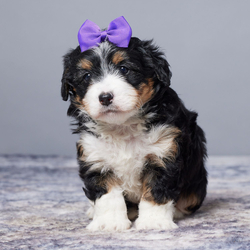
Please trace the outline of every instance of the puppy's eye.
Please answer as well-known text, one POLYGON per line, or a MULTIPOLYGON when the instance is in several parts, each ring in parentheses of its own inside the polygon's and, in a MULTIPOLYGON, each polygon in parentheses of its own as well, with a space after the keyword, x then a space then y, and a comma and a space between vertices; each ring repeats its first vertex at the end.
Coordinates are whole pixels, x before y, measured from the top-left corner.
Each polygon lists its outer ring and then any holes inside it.
POLYGON ((87 82, 90 80, 91 76, 91 74, 90 73, 86 73, 85 75, 84 73, 83 80, 87 82))
POLYGON ((128 73, 129 69, 123 66, 121 66, 119 70, 120 70, 120 72, 124 75, 128 73))

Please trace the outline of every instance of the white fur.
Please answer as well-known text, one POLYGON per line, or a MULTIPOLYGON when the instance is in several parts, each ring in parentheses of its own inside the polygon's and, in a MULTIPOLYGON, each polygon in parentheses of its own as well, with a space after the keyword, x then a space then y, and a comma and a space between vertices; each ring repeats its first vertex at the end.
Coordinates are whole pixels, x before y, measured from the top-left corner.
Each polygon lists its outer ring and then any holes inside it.
POLYGON ((174 210, 175 210, 174 206, 172 201, 170 201, 166 204, 162 205, 160 205, 143 200, 142 200, 139 205, 139 216, 135 223, 135 227, 139 230, 144 229, 160 229, 164 230, 177 228, 178 227, 173 221, 174 210))
POLYGON ((132 116, 137 112, 136 105, 138 101, 137 94, 136 90, 122 78, 115 74, 107 74, 102 80, 91 85, 90 86, 84 98, 84 102, 86 106, 86 110, 93 119, 110 123, 115 124, 121 124, 125 122, 128 118, 132 116), (104 106, 100 103, 99 99, 100 93, 112 93, 113 97, 112 104, 108 106, 104 106))
POLYGON ((131 223, 127 216, 127 210, 124 198, 122 193, 122 189, 118 187, 113 187, 111 191, 95 201, 93 220, 87 227, 88 230, 95 231, 103 230, 106 231, 123 231, 131 227, 131 223))
POLYGON ((101 67, 102 65, 102 70, 106 71, 107 67, 107 62, 105 60, 107 59, 107 55, 109 55, 114 49, 114 48, 110 46, 109 42, 105 41, 106 42, 102 42, 97 46, 91 49, 99 56, 99 58, 103 60, 101 60, 102 64, 101 67))
POLYGON ((137 119, 133 125, 132 123, 127 126, 120 126, 116 125, 92 127, 89 125, 93 131, 97 132, 101 136, 97 137, 88 133, 82 134, 79 142, 83 145, 84 151, 85 161, 93 164, 89 171, 98 170, 104 172, 110 170, 122 181, 121 187, 128 199, 133 202, 139 203, 142 194, 142 190, 140 177, 145 161, 145 157, 150 154, 154 154, 160 158, 168 157, 168 152, 174 142, 174 138, 166 136, 171 132, 172 128, 164 125, 158 126, 147 132, 146 131, 142 123, 137 119))
POLYGON ((91 206, 89 208, 86 213, 89 218, 89 219, 93 219, 94 215, 94 202, 89 200, 91 206))

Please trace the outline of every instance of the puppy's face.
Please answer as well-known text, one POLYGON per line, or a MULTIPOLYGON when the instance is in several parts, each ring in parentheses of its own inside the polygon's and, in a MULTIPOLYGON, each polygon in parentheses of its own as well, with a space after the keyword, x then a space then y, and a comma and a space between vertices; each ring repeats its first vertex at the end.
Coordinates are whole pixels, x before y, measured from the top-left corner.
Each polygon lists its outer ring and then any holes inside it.
POLYGON ((121 124, 136 113, 141 106, 151 98, 154 92, 153 87, 153 81, 147 78, 147 75, 143 74, 143 69, 138 62, 132 60, 127 50, 115 47, 107 42, 103 42, 100 46, 90 50, 80 55, 75 67, 76 67, 74 86, 76 90, 76 96, 80 109, 86 111, 91 118, 109 123, 121 124))
MULTIPOLYGON (((127 48, 119 48, 107 41, 102 43, 97 47, 91 49, 81 53, 79 48, 65 56, 65 70, 62 82, 62 97, 66 100, 69 91, 71 95, 71 101, 74 106, 82 112, 89 115, 94 121, 100 121, 112 124, 122 124, 131 117, 137 114, 144 104, 153 98, 156 92, 156 85, 159 84, 159 78, 151 55, 148 55, 144 48, 139 46, 131 45, 127 48)), ((167 62, 165 64, 168 74, 170 74, 167 62)))

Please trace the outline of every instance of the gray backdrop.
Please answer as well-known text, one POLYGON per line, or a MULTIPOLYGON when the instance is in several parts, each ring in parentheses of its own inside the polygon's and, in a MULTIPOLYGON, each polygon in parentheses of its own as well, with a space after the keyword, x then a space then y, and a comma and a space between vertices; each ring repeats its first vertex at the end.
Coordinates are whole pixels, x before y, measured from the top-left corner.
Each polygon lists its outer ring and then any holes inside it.
POLYGON ((238 155, 250 153, 250 117, 249 112, 250 108, 249 99, 250 91, 249 82, 250 66, 249 62, 250 54, 250 1, 246 0, 202 1, 132 0, 121 1, 115 0, 96 1, 92 0, 82 1, 43 0, 43 1, 26 0, 18 1, 0 0, 0 48, 1 52, 0 69, 1 82, 0 99, 0 154, 13 153, 75 155, 75 143, 77 136, 70 135, 70 119, 66 115, 66 111, 69 104, 61 100, 60 93, 60 83, 62 71, 62 57, 69 49, 77 47, 77 32, 81 25, 86 19, 90 19, 102 28, 107 27, 110 21, 121 15, 125 16, 133 30, 133 35, 143 39, 153 39, 165 51, 173 73, 172 86, 183 100, 187 107, 199 112, 198 122, 206 132, 208 143, 208 150, 210 155, 238 155))

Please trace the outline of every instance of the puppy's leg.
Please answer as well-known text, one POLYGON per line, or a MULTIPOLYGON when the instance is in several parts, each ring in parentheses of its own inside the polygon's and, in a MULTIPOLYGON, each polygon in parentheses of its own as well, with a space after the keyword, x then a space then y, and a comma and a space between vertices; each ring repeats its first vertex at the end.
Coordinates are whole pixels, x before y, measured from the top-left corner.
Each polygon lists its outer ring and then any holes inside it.
POLYGON ((127 210, 124 198, 122 193, 122 189, 119 187, 113 187, 108 193, 103 195, 95 201, 93 221, 87 226, 87 229, 93 231, 101 230, 108 231, 122 231, 126 229, 130 228, 131 223, 127 215, 127 210))
POLYGON ((128 218, 127 214, 127 210, 124 197, 123 192, 119 185, 119 179, 111 172, 92 171, 90 167, 94 167, 94 163, 91 164, 84 161, 85 160, 82 151, 78 149, 78 161, 80 165, 79 174, 85 185, 83 189, 87 198, 93 202, 94 206, 87 211, 87 215, 91 218, 93 218, 93 220, 87 227, 88 230, 95 231, 99 230, 112 231, 121 231, 129 228, 131 224, 128 218))
POLYGON ((173 222, 173 218, 175 210, 174 201, 178 195, 178 190, 176 181, 178 174, 178 167, 174 163, 163 167, 158 167, 153 164, 147 164, 145 170, 143 174, 143 194, 139 206, 139 216, 135 223, 136 229, 173 229, 179 227, 173 222))

